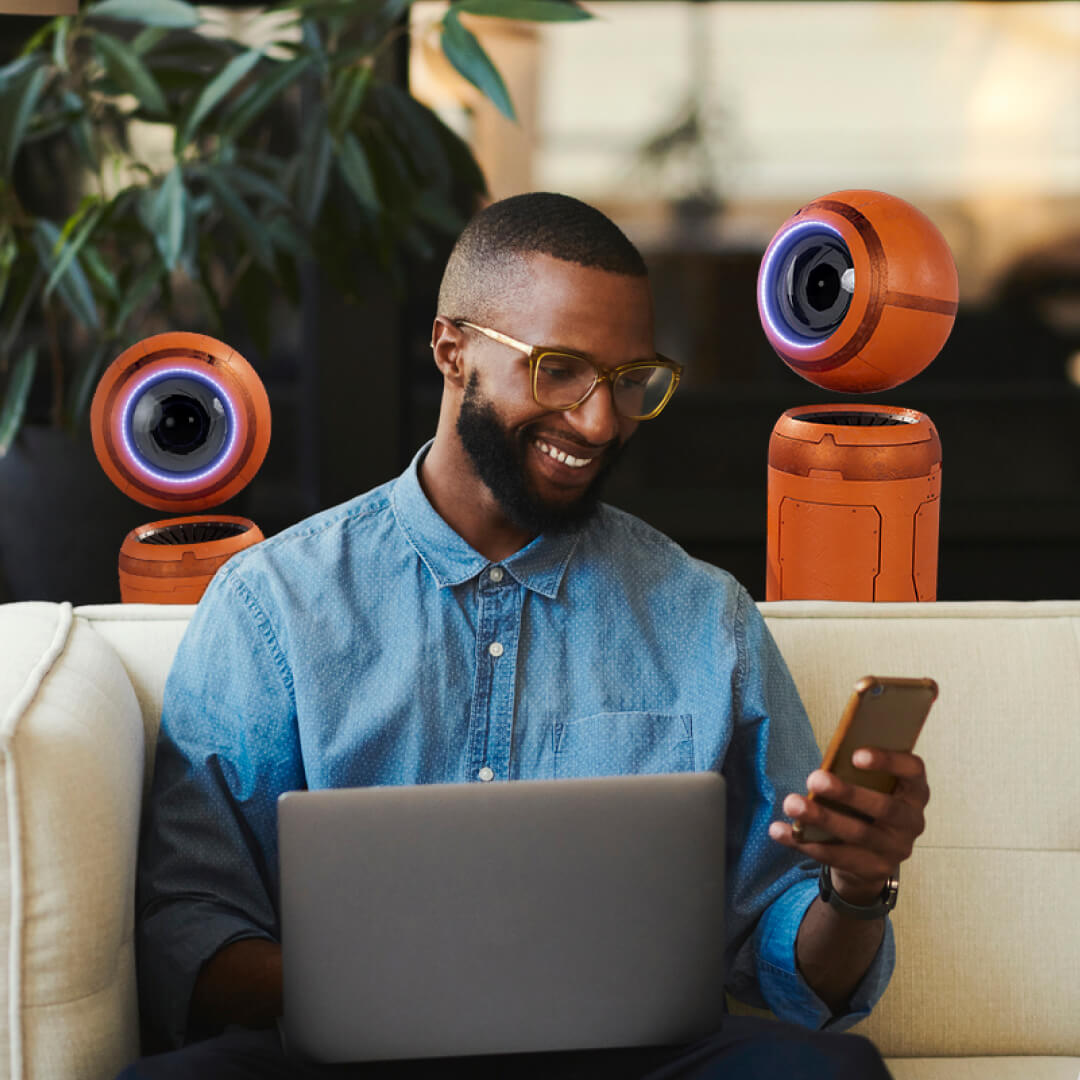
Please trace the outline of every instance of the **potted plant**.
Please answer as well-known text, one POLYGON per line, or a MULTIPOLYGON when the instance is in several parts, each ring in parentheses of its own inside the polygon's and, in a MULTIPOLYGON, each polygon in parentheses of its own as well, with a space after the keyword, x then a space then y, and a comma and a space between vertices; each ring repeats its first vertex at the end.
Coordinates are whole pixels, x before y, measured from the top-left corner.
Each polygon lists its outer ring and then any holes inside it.
MULTIPOLYGON (((76 14, 47 21, 0 72, 0 472, 22 426, 29 418, 74 432, 84 418, 101 370, 124 347, 150 332, 179 325, 221 333, 224 320, 243 316, 253 342, 266 341, 276 305, 268 296, 299 306, 303 268, 312 265, 344 294, 355 288, 358 264, 376 265, 383 275, 403 286, 403 259, 430 256, 433 237, 458 232, 485 182, 466 144, 394 79, 394 52, 407 34, 410 0, 290 0, 264 9, 263 39, 257 44, 211 33, 200 10, 183 0, 98 0, 76 14)), ((589 18, 572 0, 453 0, 437 23, 438 39, 449 62, 511 118, 514 112, 500 75, 467 23, 470 16, 551 21, 589 18)))

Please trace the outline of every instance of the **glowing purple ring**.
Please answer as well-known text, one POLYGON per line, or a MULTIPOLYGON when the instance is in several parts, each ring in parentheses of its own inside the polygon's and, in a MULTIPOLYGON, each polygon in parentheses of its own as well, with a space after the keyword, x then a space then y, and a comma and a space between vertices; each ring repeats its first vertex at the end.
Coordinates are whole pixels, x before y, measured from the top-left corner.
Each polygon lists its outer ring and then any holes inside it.
POLYGON ((229 395, 219 383, 202 372, 180 367, 153 371, 136 384, 125 399, 121 414, 121 435, 129 463, 146 477, 167 487, 176 486, 184 487, 206 481, 228 465, 237 440, 238 426, 229 395), (210 466, 197 473, 180 477, 160 472, 145 465, 132 443, 130 434, 131 416, 139 396, 150 386, 171 377, 193 378, 212 389, 224 401, 230 428, 229 439, 223 452, 210 466))
POLYGON ((759 308, 772 334, 788 348, 794 350, 811 349, 821 345, 830 338, 809 339, 802 337, 792 339, 781 330, 781 326, 787 328, 787 324, 781 320, 774 306, 769 285, 775 262, 793 246, 789 242, 797 233, 813 231, 819 233, 824 231, 833 235, 847 247, 847 241, 841 232, 828 223, 816 219, 799 222, 775 237, 767 252, 759 275, 758 296, 759 308))

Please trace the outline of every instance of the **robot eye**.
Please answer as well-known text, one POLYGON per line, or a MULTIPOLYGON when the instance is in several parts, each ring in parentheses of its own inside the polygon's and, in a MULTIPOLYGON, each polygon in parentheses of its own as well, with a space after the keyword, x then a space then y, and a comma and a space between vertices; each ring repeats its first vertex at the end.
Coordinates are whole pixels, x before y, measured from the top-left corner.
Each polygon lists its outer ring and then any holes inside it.
POLYGON ((816 342, 829 337, 842 322, 849 308, 855 288, 854 264, 850 251, 842 238, 828 227, 815 223, 807 227, 792 229, 774 250, 765 290, 771 296, 773 313, 788 334, 803 342, 816 342))
POLYGON ((232 425, 220 389, 211 382, 191 373, 166 375, 143 386, 138 392, 130 412, 129 437, 146 466, 169 475, 185 475, 211 468, 226 450, 232 425))
POLYGON ((145 505, 176 512, 191 512, 218 505, 244 488, 262 465, 270 439, 270 413, 268 397, 259 377, 243 357, 225 343, 205 335, 182 331, 152 335, 130 346, 110 364, 98 384, 91 407, 91 431, 95 453, 107 475, 119 489, 145 505))

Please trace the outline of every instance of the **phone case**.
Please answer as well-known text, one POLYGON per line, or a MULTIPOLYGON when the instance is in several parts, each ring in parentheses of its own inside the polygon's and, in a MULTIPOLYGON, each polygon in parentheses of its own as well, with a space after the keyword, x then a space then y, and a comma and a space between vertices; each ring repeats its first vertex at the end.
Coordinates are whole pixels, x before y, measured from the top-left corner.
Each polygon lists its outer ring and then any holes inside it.
MULTIPOLYGON (((833 773, 844 781, 885 793, 892 792, 897 780, 892 774, 858 768, 851 763, 851 755, 862 746, 910 752, 914 747, 926 717, 938 694, 938 687, 934 679, 866 676, 857 682, 840 722, 824 754, 820 768, 833 773)), ((795 822, 792 832, 800 842, 840 842, 821 827, 795 822)), ((828 808, 857 817, 861 815, 824 797, 809 793, 808 799, 828 808)))

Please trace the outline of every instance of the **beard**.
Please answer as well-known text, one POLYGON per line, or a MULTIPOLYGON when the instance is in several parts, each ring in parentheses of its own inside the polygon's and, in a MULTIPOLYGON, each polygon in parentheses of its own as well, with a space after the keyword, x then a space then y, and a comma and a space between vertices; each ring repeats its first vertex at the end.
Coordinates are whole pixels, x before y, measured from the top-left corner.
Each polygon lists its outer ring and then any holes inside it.
POLYGON ((529 483, 525 463, 529 445, 534 437, 527 428, 513 433, 501 423, 491 402, 480 395, 478 375, 474 370, 468 381, 456 425, 462 443, 478 475, 493 495, 508 519, 518 527, 533 534, 566 532, 584 523, 595 513, 600 501, 601 490, 622 454, 625 443, 618 443, 605 452, 599 471, 580 496, 567 503, 547 501, 529 483))

